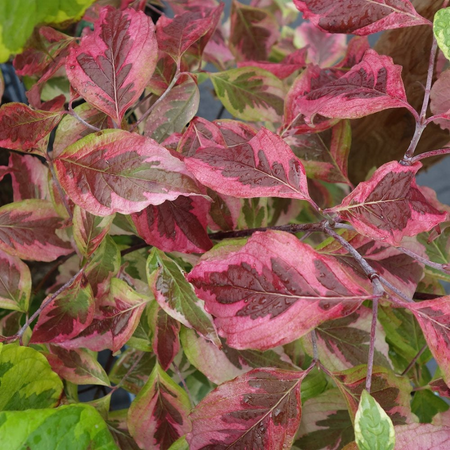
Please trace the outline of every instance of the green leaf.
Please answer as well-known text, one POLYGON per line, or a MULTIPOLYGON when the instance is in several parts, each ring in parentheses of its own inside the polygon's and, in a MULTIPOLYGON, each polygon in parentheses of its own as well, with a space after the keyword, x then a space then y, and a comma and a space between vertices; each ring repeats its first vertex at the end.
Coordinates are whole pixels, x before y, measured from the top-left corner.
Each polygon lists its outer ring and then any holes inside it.
MULTIPOLYGON (((45 357, 34 349, 26 347, 21 347, 13 344, 9 344, 0 348, 0 411, 22 411, 27 409, 48 408, 56 406, 59 400, 63 387, 63 385, 57 374, 52 371, 50 366, 45 357)), ((1 447, 10 449, 4 442, 0 437, 1 447)))
POLYGON ((252 67, 245 67, 228 70, 224 72, 214 73, 209 74, 217 95, 227 110, 238 119, 250 121, 264 121, 279 122, 283 114, 284 102, 284 94, 283 83, 275 76, 271 73, 263 69, 252 67))
POLYGON ((437 413, 446 411, 449 409, 449 405, 441 398, 430 390, 423 390, 414 392, 414 396, 411 404, 412 412, 418 416, 421 423, 431 423, 433 418, 437 413))
POLYGON ((355 419, 355 440, 360 450, 393 450, 395 445, 395 434, 394 427, 390 418, 372 396, 365 390, 362 393, 360 402, 355 419))
POLYGON ((19 0, 2 0, 0 3, 0 63, 6 62, 11 54, 20 53, 36 25, 46 23, 59 23, 74 19, 80 18, 88 6, 92 4, 95 0, 19 0))
POLYGON ((17 412, 0 412, 0 440, 2 449, 15 450, 29 449, 34 450, 67 449, 74 450, 114 450, 118 449, 105 423, 99 413, 91 406, 84 404, 75 404, 53 409, 32 410, 17 412))
POLYGON ((170 447, 169 450, 189 450, 189 445, 186 440, 186 437, 184 436, 175 441, 170 447))
POLYGON ((450 8, 447 8, 438 10, 434 17, 433 28, 434 34, 438 44, 447 59, 450 59, 450 8))

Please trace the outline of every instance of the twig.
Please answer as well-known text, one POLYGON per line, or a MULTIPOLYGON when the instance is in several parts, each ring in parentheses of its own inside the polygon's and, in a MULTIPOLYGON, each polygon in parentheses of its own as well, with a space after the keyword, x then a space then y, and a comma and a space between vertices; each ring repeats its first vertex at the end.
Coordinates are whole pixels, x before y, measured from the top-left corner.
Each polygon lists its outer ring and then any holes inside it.
POLYGON ((406 368, 401 374, 401 376, 405 376, 411 369, 415 364, 417 361, 427 348, 427 345, 424 345, 418 352, 406 368))
POLYGON ((172 365, 175 372, 178 376, 189 398, 191 405, 195 407, 196 403, 190 392, 190 391, 185 381, 184 377, 182 377, 181 373, 178 366, 174 363, 176 362, 172 362, 172 365))
POLYGON ((144 241, 140 243, 139 243, 128 248, 123 250, 120 252, 122 257, 128 254, 143 248, 149 247, 151 246, 144 241))
POLYGON ((62 187, 59 182, 54 169, 53 162, 50 156, 47 159, 49 168, 54 182, 62 202, 68 214, 70 219, 73 220, 73 215, 66 198, 66 195, 62 187))
POLYGON ((313 351, 313 360, 316 364, 319 360, 319 356, 317 342, 317 337, 315 329, 314 328, 311 332, 311 339, 313 351))
MULTIPOLYGON (((404 294, 387 280, 384 277, 380 276, 378 277, 381 283, 392 291, 403 300, 409 303, 414 302, 411 298, 408 297, 404 294)), ((392 299, 392 296, 389 297, 392 299)))
POLYGON ((131 373, 136 367, 144 356, 145 352, 142 351, 141 353, 136 360, 128 370, 117 385, 114 386, 109 393, 111 395, 122 386, 125 381, 131 373))
POLYGON ((414 156, 411 160, 411 164, 413 164, 416 162, 429 157, 440 156, 445 155, 450 153, 450 147, 446 147, 448 148, 444 148, 431 151, 427 152, 414 156))
POLYGON ((68 113, 72 116, 74 117, 80 122, 88 128, 92 129, 94 131, 101 131, 101 129, 90 124, 83 119, 73 110, 72 105, 72 101, 70 101, 68 107, 68 113))
POLYGON ((377 321, 378 311, 378 300, 377 296, 382 295, 384 290, 381 286, 376 283, 373 284, 374 294, 374 298, 372 304, 372 317, 370 337, 370 342, 368 359, 366 379, 366 389, 369 394, 371 389, 373 369, 375 348, 376 332, 377 321))
POLYGON ((399 250, 414 259, 423 264, 446 273, 450 273, 448 269, 449 265, 447 264, 442 264, 430 261, 430 260, 419 255, 407 249, 402 247, 398 247, 398 251, 399 250))

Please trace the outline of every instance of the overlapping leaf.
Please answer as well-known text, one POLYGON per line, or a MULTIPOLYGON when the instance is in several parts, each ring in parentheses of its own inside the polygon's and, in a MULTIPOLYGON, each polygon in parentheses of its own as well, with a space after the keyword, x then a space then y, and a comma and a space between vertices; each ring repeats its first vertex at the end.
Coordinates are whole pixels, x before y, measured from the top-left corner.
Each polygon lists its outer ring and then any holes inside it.
POLYGON ((120 124, 123 116, 126 111, 141 95, 155 68, 157 57, 157 46, 153 22, 142 12, 131 9, 124 11, 117 10, 111 7, 105 7, 100 12, 99 18, 94 25, 94 32, 84 37, 81 42, 79 47, 72 49, 66 61, 66 70, 70 83, 77 93, 98 109, 113 118, 116 124, 120 124))
POLYGON ((326 0, 294 0, 294 3, 303 14, 305 19, 309 19, 317 26, 324 31, 336 33, 350 33, 358 35, 365 35, 389 29, 399 28, 425 24, 429 26, 430 22, 419 15, 415 10, 412 4, 409 0, 344 0, 337 2, 329 2, 326 0))
POLYGON ((110 385, 108 376, 103 368, 94 356, 85 349, 81 349, 67 350, 61 347, 54 345, 49 345, 50 353, 45 355, 53 370, 62 378, 79 385, 91 384, 108 386, 110 385))
MULTIPOLYGON (((63 389, 62 383, 58 376, 52 371, 50 366, 44 356, 34 349, 11 344, 0 347, 0 411, 23 411, 28 409, 47 408, 56 407, 63 389)), ((5 440, 2 438, 2 445, 5 445, 5 440)))
POLYGON ((128 429, 141 449, 145 450, 169 448, 172 443, 189 431, 190 423, 188 416, 190 409, 190 403, 186 393, 157 365, 156 365, 150 377, 131 405, 128 414, 128 429))
POLYGON ((238 119, 250 121, 262 121, 279 122, 283 114, 284 94, 284 89, 281 80, 268 71, 254 67, 243 67, 216 73, 210 73, 209 75, 214 86, 216 94, 227 110, 238 119))
POLYGON ((227 148, 221 147, 213 147, 200 149, 193 157, 186 159, 186 164, 201 183, 222 194, 243 198, 264 197, 274 196, 272 197, 293 198, 312 201, 309 196, 305 171, 302 164, 289 147, 282 139, 263 127, 256 136, 246 143, 227 148))
POLYGON ((200 98, 200 93, 196 83, 191 76, 187 76, 182 82, 171 89, 164 98, 152 111, 145 122, 145 129, 144 134, 160 143, 175 132, 179 133, 183 131, 186 125, 195 115, 198 109, 200 98))
POLYGON ((137 293, 123 281, 114 277, 111 282, 111 288, 109 296, 103 298, 96 306, 96 310, 95 315, 90 326, 86 328, 75 338, 62 344, 66 349, 74 349, 82 347, 95 351, 100 351, 105 349, 109 349, 115 352, 119 351, 132 335, 138 324, 140 316, 145 306, 149 299, 137 293))
POLYGON ((279 35, 279 26, 277 21, 273 15, 266 9, 244 5, 237 1, 233 1, 230 17, 230 41, 229 46, 238 61, 247 60, 259 60, 263 61, 267 60, 271 49, 278 39, 279 35))
POLYGON ((174 200, 180 195, 198 194, 198 188, 186 169, 184 163, 150 139, 121 130, 105 130, 105 131, 89 135, 68 147, 55 160, 56 171, 61 184, 71 199, 82 208, 94 215, 105 216, 118 212, 125 214, 140 211, 150 204, 158 205, 167 200, 174 200))
POLYGON ((421 232, 429 230, 446 219, 446 214, 442 213, 429 203, 416 184, 415 175, 422 165, 418 162, 411 166, 406 166, 394 161, 385 164, 376 171, 369 181, 360 183, 354 191, 344 199, 340 205, 332 209, 339 214, 342 219, 350 221, 358 232, 373 239, 377 239, 395 246, 399 245, 404 236, 414 236, 421 232))
POLYGON ((186 11, 181 14, 177 14, 172 20, 164 15, 158 20, 156 28, 156 34, 158 41, 159 50, 163 51, 170 55, 174 60, 178 62, 186 51, 192 46, 197 43, 197 54, 201 57, 203 50, 214 31, 219 21, 224 5, 222 3, 216 8, 205 8, 195 11, 186 11))
POLYGON ((71 253, 71 247, 69 243, 64 241, 56 234, 56 230, 62 225, 62 221, 55 211, 51 203, 43 200, 26 200, 9 204, 0 207, 0 249, 10 254, 26 260, 47 261, 54 261, 57 257, 71 253))
POLYGON ((220 341, 218 337, 210 315, 205 312, 203 302, 195 295, 193 287, 186 281, 183 270, 171 259, 157 249, 153 249, 147 260, 147 272, 148 280, 157 301, 161 308, 173 318, 186 326, 195 330, 207 339, 212 341, 215 345, 220 346, 220 341))
POLYGON ((0 146, 7 148, 24 152, 29 152, 42 154, 42 150, 37 149, 39 141, 49 134, 62 118, 62 114, 58 111, 54 112, 48 111, 35 110, 22 103, 6 103, 0 109, 0 146))
POLYGON ((71 339, 76 336, 87 327, 91 324, 94 316, 94 300, 91 287, 87 282, 83 274, 80 274, 68 288, 59 295, 47 306, 43 310, 40 315, 37 323, 33 330, 32 338, 30 342, 35 343, 61 343, 71 339))
POLYGON ((186 436, 191 450, 198 450, 204 448, 254 448, 257 444, 260 448, 271 449, 289 448, 292 443, 301 418, 300 384, 306 373, 276 369, 263 368, 253 370, 231 381, 224 383, 217 388, 196 406, 190 417, 192 421, 192 431, 186 436))
POLYGON ((311 90, 305 95, 297 100, 298 107, 304 116, 307 123, 313 122, 316 114, 330 118, 346 118, 353 119, 363 117, 387 109, 405 107, 407 103, 406 95, 401 76, 401 66, 395 65, 390 57, 377 54, 374 50, 369 49, 365 53, 362 61, 354 66, 346 73, 335 80, 311 90))
POLYGON ((198 296, 205 301, 207 311, 216 317, 215 323, 221 335, 227 338, 228 345, 240 349, 250 348, 263 350, 287 343, 305 334, 327 320, 348 315, 357 309, 368 294, 340 266, 337 260, 319 254, 293 236, 282 232, 269 231, 262 233, 255 233, 243 247, 224 246, 206 255, 187 277, 194 284, 198 296))
POLYGON ((0 250, 0 307, 6 309, 27 312, 28 308, 31 290, 31 275, 28 266, 18 258, 10 255, 0 250))

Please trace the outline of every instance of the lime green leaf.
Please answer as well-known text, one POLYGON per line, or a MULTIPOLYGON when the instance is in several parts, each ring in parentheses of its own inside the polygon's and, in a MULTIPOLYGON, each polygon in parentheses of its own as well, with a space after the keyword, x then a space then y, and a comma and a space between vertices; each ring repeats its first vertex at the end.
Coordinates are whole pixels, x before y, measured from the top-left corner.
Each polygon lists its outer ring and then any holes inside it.
MULTIPOLYGON (((45 357, 34 349, 10 344, 0 348, 0 411, 11 411, 15 410, 19 411, 30 409, 53 407, 58 403, 63 387, 62 383, 58 376, 52 371, 50 366, 45 357)), ((13 448, 6 445, 1 437, 1 448, 13 448)))
POLYGON ((433 29, 435 37, 440 48, 444 54, 447 59, 450 59, 450 8, 443 8, 445 9, 438 10, 434 18, 433 29))
POLYGON ((360 450, 393 450, 395 443, 395 431, 391 419, 371 395, 365 389, 362 393, 360 402, 355 419, 355 434, 356 442, 360 450))
POLYGON ((75 404, 53 409, 32 410, 17 412, 0 412, 0 441, 3 449, 14 450, 28 449, 33 450, 65 449, 76 450, 114 450, 118 449, 105 423, 99 413, 91 406, 84 404, 75 404))
POLYGON ((92 4, 95 0, 19 0, 2 0, 0 3, 0 63, 6 62, 11 54, 20 53, 36 25, 46 23, 59 23, 74 19, 81 18, 86 8, 92 4))

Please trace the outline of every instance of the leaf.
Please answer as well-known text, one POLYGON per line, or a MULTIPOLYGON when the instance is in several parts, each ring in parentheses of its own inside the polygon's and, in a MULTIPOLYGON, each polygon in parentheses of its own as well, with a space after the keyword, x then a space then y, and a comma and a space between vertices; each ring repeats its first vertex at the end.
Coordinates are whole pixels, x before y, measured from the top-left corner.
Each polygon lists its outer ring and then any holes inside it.
POLYGON ((99 18, 94 25, 94 32, 84 36, 78 48, 72 48, 66 62, 66 70, 68 78, 74 90, 89 103, 112 118, 116 123, 120 125, 125 112, 141 95, 155 68, 157 59, 157 47, 153 21, 142 12, 130 8, 124 11, 120 11, 110 7, 104 7, 100 12, 99 18))
POLYGON ((416 447, 422 450, 445 450, 450 436, 450 426, 436 426, 429 424, 424 424, 414 423, 403 426, 395 426, 396 442, 396 450, 409 450, 416 447))
POLYGON ((148 282, 158 303, 163 310, 174 319, 187 327, 195 330, 200 334, 218 346, 222 345, 221 344, 212 321, 212 317, 205 311, 203 301, 199 300, 195 294, 193 286, 186 281, 184 272, 176 262, 168 257, 162 252, 154 248, 148 258, 146 266, 148 282))
POLYGON ((150 204, 158 205, 167 200, 175 200, 179 195, 199 193, 195 182, 189 175, 183 162, 150 139, 121 130, 106 130, 89 135, 66 148, 55 160, 55 168, 60 183, 74 203, 94 215, 105 216, 118 212, 126 214, 140 211, 150 204))
POLYGON ((35 26, 44 23, 58 23, 65 22, 71 19, 76 19, 81 18, 86 8, 92 4, 94 0, 69 0, 62 2, 53 0, 44 2, 37 0, 30 0, 26 2, 17 2, 14 0, 6 0, 1 2, 0 7, 0 62, 6 62, 11 54, 20 53, 27 40, 31 35, 35 26))
POLYGON ((120 271, 121 257, 119 249, 110 235, 106 235, 104 239, 93 255, 92 254, 85 271, 85 274, 92 288, 95 297, 100 298, 109 292, 111 280, 120 271))
POLYGON ((338 390, 334 388, 308 400, 303 405, 303 415, 302 420, 298 434, 299 439, 295 443, 295 447, 303 450, 328 449, 343 449, 345 445, 354 440, 354 433, 353 426, 344 401, 338 390))
MULTIPOLYGON (((401 377, 394 374, 390 369, 375 365, 373 369, 371 394, 389 416, 395 425, 408 423, 416 421, 415 417, 411 413, 410 401, 412 388, 410 382, 406 377, 401 377)), ((333 380, 346 400, 350 416, 354 419, 357 412, 361 394, 365 388, 367 368, 367 365, 360 365, 344 371, 333 373, 333 380)))
POLYGON ((417 303, 407 304, 407 308, 414 314, 422 330, 429 348, 441 370, 446 383, 450 384, 450 355, 448 354, 450 347, 450 314, 449 295, 432 300, 424 301, 417 303))
POLYGON ((430 390, 427 389, 425 390, 416 391, 411 404, 412 412, 418 416, 421 423, 431 423, 433 418, 437 413, 446 411, 449 409, 449 405, 443 399, 436 395, 430 390))
POLYGON ((114 353, 120 350, 123 346, 131 337, 139 322, 140 315, 149 299, 138 293, 128 286, 127 283, 117 278, 111 279, 111 287, 109 296, 103 298, 96 304, 97 310, 90 326, 86 328, 75 338, 69 341, 65 341, 62 346, 67 349, 76 349, 82 347, 95 351, 100 351, 106 349, 110 349, 114 353))
POLYGON ((302 12, 305 19, 310 19, 312 23, 324 31, 335 33, 344 33, 360 35, 365 35, 391 29, 421 25, 430 25, 429 21, 422 17, 417 13, 409 0, 343 0, 337 3, 331 3, 321 0, 293 0, 296 7, 302 12))
POLYGON ((353 119, 363 117, 390 108, 408 107, 406 95, 401 75, 401 66, 395 65, 390 57, 378 54, 373 50, 369 49, 365 53, 362 61, 354 66, 346 73, 337 79, 328 83, 313 89, 297 100, 298 107, 304 116, 306 123, 312 123, 316 114, 330 118, 344 118, 353 119))
POLYGON ((60 256, 67 255, 72 252, 70 244, 64 241, 56 234, 56 230, 62 225, 62 221, 55 211, 50 202, 42 200, 23 200, 25 201, 11 203, 0 207, 0 249, 12 255, 26 260, 47 261, 53 261, 60 256))
POLYGON ((333 34, 324 32, 317 28, 313 23, 307 22, 303 22, 295 30, 294 44, 299 48, 303 48, 306 47, 308 58, 308 62, 317 65, 322 68, 331 66, 338 61, 345 55, 346 45, 346 38, 345 34, 333 34))
POLYGON ((142 211, 131 215, 134 223, 139 234, 147 243, 167 252, 176 251, 183 253, 200 253, 208 250, 213 246, 206 231, 207 221, 207 215, 210 205, 208 201, 201 197, 191 197, 179 196, 175 201, 167 201, 157 206, 150 205, 142 211))
POLYGON ((174 319, 159 307, 155 319, 153 342, 153 351, 157 356, 159 364, 164 371, 168 370, 173 361, 180 349, 179 335, 180 329, 180 323, 174 319))
POLYGON ((34 328, 30 343, 62 343, 73 338, 91 324, 94 316, 94 299, 91 287, 85 279, 84 274, 80 274, 68 288, 60 294, 40 313, 38 321, 34 328))
POLYGON ((289 370, 293 370, 293 364, 281 348, 261 352, 253 350, 237 350, 228 346, 224 339, 218 346, 198 335, 195 331, 184 328, 181 329, 180 337, 184 352, 191 363, 211 381, 216 384, 221 384, 247 372, 254 368, 263 367, 276 367, 282 369, 289 370))
POLYGON ((390 418, 372 396, 365 390, 362 393, 357 413, 355 419, 355 440, 360 450, 393 450, 395 445, 395 434, 394 427, 390 418))
POLYGON ((447 59, 450 59, 450 41, 447 30, 449 25, 450 17, 450 8, 442 8, 437 11, 434 17, 433 24, 433 32, 439 47, 442 51, 444 55, 447 59))
POLYGON ((75 205, 73 216, 73 236, 79 250, 84 257, 89 257, 98 247, 109 231, 115 215, 100 217, 93 215, 79 207, 75 205))
POLYGON ((290 448, 301 419, 300 385, 307 372, 284 371, 279 369, 259 368, 251 371, 219 386, 196 406, 190 416, 192 423, 192 431, 186 436, 191 450, 206 448, 255 448, 255 444, 260 448, 290 448))
POLYGON ((200 98, 200 93, 195 80, 190 76, 186 76, 184 80, 179 84, 173 87, 156 106, 145 121, 145 128, 144 135, 151 138, 160 143, 170 136, 175 132, 180 133, 184 131, 186 125, 194 117, 198 110, 200 98))
POLYGON ((39 141, 46 137, 59 122, 63 118, 60 111, 53 112, 34 110, 22 103, 6 103, 0 109, 0 146, 5 148, 44 155, 42 151, 38 149, 39 141))
POLYGON ((256 122, 262 121, 279 122, 283 114, 284 94, 283 82, 268 71, 259 68, 251 67, 241 68, 231 69, 223 72, 209 73, 212 82, 217 96, 229 113, 236 117, 237 119, 256 122))
POLYGON ((48 182, 49 169, 36 157, 31 155, 21 155, 11 152, 9 162, 9 166, 12 183, 14 202, 29 199, 33 199, 50 200, 50 196, 48 182))
POLYGON ((169 54, 178 64, 185 52, 196 43, 198 44, 198 56, 201 56, 204 48, 215 29, 219 21, 224 5, 220 4, 217 8, 212 9, 206 8, 195 11, 185 11, 171 19, 164 15, 159 18, 156 27, 156 36, 158 40, 158 46, 159 50, 169 54))
MULTIPOLYGON (((361 364, 366 364, 368 360, 370 337, 370 330, 372 315, 370 309, 362 306, 352 314, 343 318, 328 321, 316 328, 317 344, 320 361, 328 370, 335 371, 349 369, 361 364)), ((380 324, 377 325, 374 360, 374 364, 387 367, 391 367, 388 357, 388 353, 389 349, 385 341, 386 336, 380 324)), ((309 344, 310 339, 306 338, 303 345, 310 355, 312 355, 312 349, 309 344)))
POLYGON ((90 405, 79 403, 75 404, 62 406, 56 409, 45 409, 16 412, 0 412, 0 439, 3 446, 9 450, 20 450, 26 448, 37 450, 55 449, 59 447, 74 450, 118 450, 106 424, 98 412, 90 405))
POLYGON ((230 18, 230 38, 229 47, 235 56, 237 61, 252 60, 259 60, 263 61, 267 60, 271 49, 278 39, 279 35, 279 24, 273 15, 266 9, 251 7, 240 3, 235 0, 232 3, 230 18))
POLYGON ((0 308, 24 312, 28 311, 32 283, 30 271, 27 265, 18 258, 10 255, 0 250, 0 279, 0 308))
POLYGON ((156 364, 147 382, 130 406, 128 414, 128 427, 139 447, 145 450, 167 448, 190 429, 190 423, 188 416, 190 409, 190 403, 186 393, 156 364))
POLYGON ((290 198, 312 201, 309 196, 305 171, 299 159, 295 157, 288 145, 278 136, 263 127, 257 135, 246 143, 227 148, 221 147, 213 147, 200 149, 194 156, 185 160, 188 168, 202 184, 222 194, 243 198, 266 197, 271 196, 275 197, 290 198))
POLYGON ((228 346, 240 349, 250 348, 264 350, 290 342, 305 334, 327 320, 348 315, 355 311, 369 295, 356 284, 351 276, 342 270, 337 260, 319 254, 292 235, 284 232, 267 231, 254 233, 243 247, 236 247, 223 245, 216 250, 206 253, 188 276, 188 280, 195 286, 197 295, 205 301, 206 310, 216 317, 215 324, 221 336, 226 337, 228 346))
MULTIPOLYGON (((60 396, 62 395, 63 385, 58 376, 52 371, 50 366, 44 356, 37 351, 31 348, 18 346, 13 344, 0 346, 0 411, 23 411, 28 409, 47 408, 55 407, 59 402, 60 396)), ((6 447, 5 435, 1 438, 2 446, 6 447)), ((0 436, 2 433, 2 426, 0 425, 0 436)), ((0 418, 0 424, 3 424, 3 422, 0 418)))
POLYGON ((80 385, 97 385, 110 386, 108 376, 103 368, 97 360, 91 353, 84 349, 67 350, 61 347, 54 345, 49 345, 50 352, 45 355, 53 370, 62 378, 72 383, 80 385))
MULTIPOLYGON (((432 120, 436 123, 443 129, 449 129, 450 126, 448 113, 450 109, 450 100, 447 94, 450 83, 450 70, 444 70, 439 74, 437 79, 432 85, 430 93, 430 109, 433 115, 444 115, 444 118, 432 120)), ((441 12, 446 10, 439 10, 438 13, 441 12)))
POLYGON ((414 236, 424 231, 428 231, 438 224, 445 220, 446 216, 429 203, 416 184, 415 175, 422 165, 418 162, 410 166, 404 166, 394 160, 383 165, 374 173, 369 181, 360 183, 355 190, 342 201, 341 205, 332 208, 341 218, 350 222, 358 232, 373 239, 379 240, 395 246, 399 246, 404 236, 414 236))

